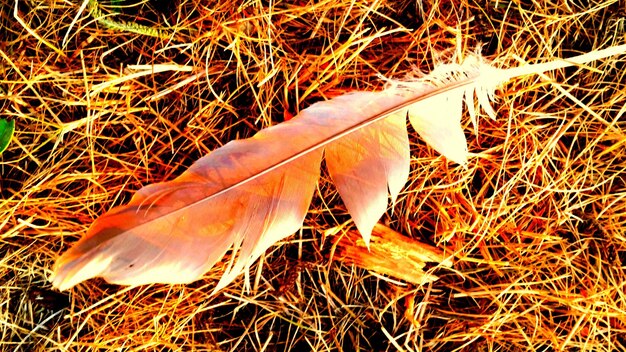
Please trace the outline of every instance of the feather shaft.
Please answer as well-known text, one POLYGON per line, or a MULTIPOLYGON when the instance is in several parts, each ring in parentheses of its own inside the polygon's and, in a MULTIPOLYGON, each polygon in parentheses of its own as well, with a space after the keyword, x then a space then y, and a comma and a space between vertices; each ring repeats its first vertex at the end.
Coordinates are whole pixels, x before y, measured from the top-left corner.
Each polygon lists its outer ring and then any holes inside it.
POLYGON ((469 106, 472 123, 476 120, 474 97, 489 116, 495 118, 496 114, 490 104, 498 85, 514 77, 579 64, 626 51, 626 44, 560 61, 502 70, 491 66, 474 57, 462 65, 452 64, 440 65, 428 75, 414 81, 390 81, 390 87, 380 92, 355 92, 314 104, 300 112, 296 118, 260 131, 251 138, 230 142, 197 161, 186 171, 174 180, 147 186, 138 191, 127 205, 115 207, 94 222, 83 238, 57 260, 51 279, 54 286, 63 290, 93 277, 102 277, 113 283, 131 285, 154 283, 187 283, 198 279, 230 250, 231 259, 215 290, 221 289, 243 272, 272 245, 295 232, 302 224, 317 185, 322 157, 325 151, 328 169, 347 208, 367 245, 374 225, 386 210, 389 196, 394 201, 408 178, 409 148, 405 116, 428 144, 448 158, 462 165, 466 164, 468 152, 461 120, 463 101, 469 106))
POLYGON ((207 197, 215 197, 230 191, 235 188, 275 170, 313 151, 324 147, 358 130, 369 126, 381 120, 398 111, 408 107, 416 103, 456 89, 470 85, 475 82, 475 78, 469 78, 465 80, 452 83, 454 84, 439 88, 435 88, 422 94, 417 95, 405 100, 397 105, 386 109, 377 113, 357 124, 350 126, 327 137, 317 142, 316 144, 296 152, 288 157, 273 164, 253 175, 228 186, 212 195, 207 197))

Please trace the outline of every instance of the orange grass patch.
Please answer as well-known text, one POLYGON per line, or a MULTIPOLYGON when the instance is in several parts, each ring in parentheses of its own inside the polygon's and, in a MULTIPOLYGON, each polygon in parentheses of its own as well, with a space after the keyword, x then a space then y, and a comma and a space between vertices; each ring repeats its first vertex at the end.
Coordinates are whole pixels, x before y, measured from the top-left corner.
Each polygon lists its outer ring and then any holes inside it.
POLYGON ((429 71, 438 60, 473 51, 481 44, 483 55, 506 67, 578 54, 626 42, 625 1, 437 1, 433 2, 341 0, 323 1, 113 1, 96 4, 102 13, 89 12, 93 2, 0 0, 0 118, 16 121, 15 135, 0 159, 0 349, 4 351, 130 351, 329 350, 484 351, 569 350, 613 351, 626 349, 625 245, 626 75, 624 55, 583 66, 515 80, 501 89, 496 107, 498 121, 482 119, 475 137, 467 116, 463 119, 472 155, 467 169, 446 161, 413 134, 411 179, 384 221, 401 234, 456 252, 454 267, 434 266, 428 271, 440 279, 421 286, 395 281, 342 262, 329 254, 332 243, 322 236, 329 227, 350 226, 344 207, 326 176, 301 231, 266 254, 254 267, 249 293, 242 277, 217 296, 209 296, 223 269, 218 267, 192 285, 153 285, 127 289, 93 279, 65 293, 52 292, 48 278, 54 259, 80 237, 95 218, 113 206, 124 203, 141 186, 177 176, 194 161, 231 140, 251 136, 259 129, 279 123, 315 101, 330 98, 352 89, 373 90, 383 87, 379 75, 402 77, 415 69, 429 71), (165 36, 151 36, 108 26, 102 19, 162 29, 165 36))

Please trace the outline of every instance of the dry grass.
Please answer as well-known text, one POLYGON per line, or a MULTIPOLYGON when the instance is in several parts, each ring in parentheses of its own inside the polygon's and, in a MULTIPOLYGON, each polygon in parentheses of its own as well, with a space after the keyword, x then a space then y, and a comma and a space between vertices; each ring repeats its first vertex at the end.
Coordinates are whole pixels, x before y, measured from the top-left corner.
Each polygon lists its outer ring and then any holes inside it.
POLYGON ((9 149, 0 156, 0 298, 0 346, 3 351, 88 351, 339 350, 476 351, 579 350, 612 351, 626 349, 626 234, 626 171, 626 73, 624 55, 574 69, 515 80, 501 89, 497 122, 481 118, 478 137, 467 124, 472 156, 468 170, 444 160, 413 135, 412 178, 387 221, 398 231, 458 252, 454 269, 432 268, 441 280, 422 287, 395 282, 328 258, 328 243, 320 232, 348 220, 331 183, 324 179, 302 231, 276 248, 255 266, 252 292, 245 292, 242 277, 221 294, 209 297, 221 269, 216 267, 201 281, 185 286, 153 285, 130 289, 91 280, 63 294, 52 292, 47 279, 54 259, 80 237, 93 219, 114 205, 124 203, 140 186, 177 176, 195 160, 232 139, 249 136, 260 129, 280 122, 317 100, 329 98, 352 89, 379 89, 378 73, 399 78, 415 67, 428 72, 441 54, 472 51, 482 42, 484 55, 505 66, 568 56, 626 42, 625 0, 571 1, 438 1, 418 7, 419 1, 332 0, 328 1, 152 1, 123 8, 123 14, 112 14, 108 1, 99 4, 106 18, 162 28, 166 39, 105 27, 77 3, 68 1, 0 0, 0 118, 16 119, 16 133, 9 149))

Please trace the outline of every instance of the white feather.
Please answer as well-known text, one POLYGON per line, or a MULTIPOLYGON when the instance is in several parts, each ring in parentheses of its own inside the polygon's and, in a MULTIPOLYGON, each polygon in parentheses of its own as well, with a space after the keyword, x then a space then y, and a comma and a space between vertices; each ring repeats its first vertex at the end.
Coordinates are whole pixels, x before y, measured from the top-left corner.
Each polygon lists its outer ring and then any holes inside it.
POLYGON ((390 87, 380 92, 357 92, 314 104, 289 121, 260 131, 251 138, 231 142, 200 159, 179 177, 171 181, 148 186, 139 190, 127 205, 114 208, 96 220, 83 238, 57 260, 51 279, 55 287, 64 290, 93 277, 102 277, 112 283, 128 285, 155 283, 187 283, 199 279, 231 249, 231 262, 216 287, 216 291, 229 284, 271 246, 299 229, 307 212, 319 177, 321 160, 324 151, 329 171, 346 206, 367 244, 373 226, 387 209, 389 197, 394 201, 407 180, 409 169, 409 148, 405 116, 426 142, 447 158, 461 164, 467 163, 468 153, 461 121, 463 100, 467 103, 475 127, 474 96, 489 116, 495 119, 495 112, 489 104, 499 83, 516 76, 562 67, 626 51, 625 45, 568 60, 506 70, 495 69, 473 56, 462 65, 441 65, 429 75, 412 81, 391 81, 390 87))

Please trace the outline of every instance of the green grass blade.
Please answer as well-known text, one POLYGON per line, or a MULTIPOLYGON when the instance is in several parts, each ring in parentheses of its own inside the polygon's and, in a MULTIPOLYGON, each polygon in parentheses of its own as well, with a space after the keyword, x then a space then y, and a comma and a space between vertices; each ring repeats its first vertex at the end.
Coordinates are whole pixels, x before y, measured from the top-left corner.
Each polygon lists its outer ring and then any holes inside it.
POLYGON ((0 155, 7 148, 12 138, 14 132, 15 124, 15 120, 9 121, 5 119, 0 119, 0 155))

